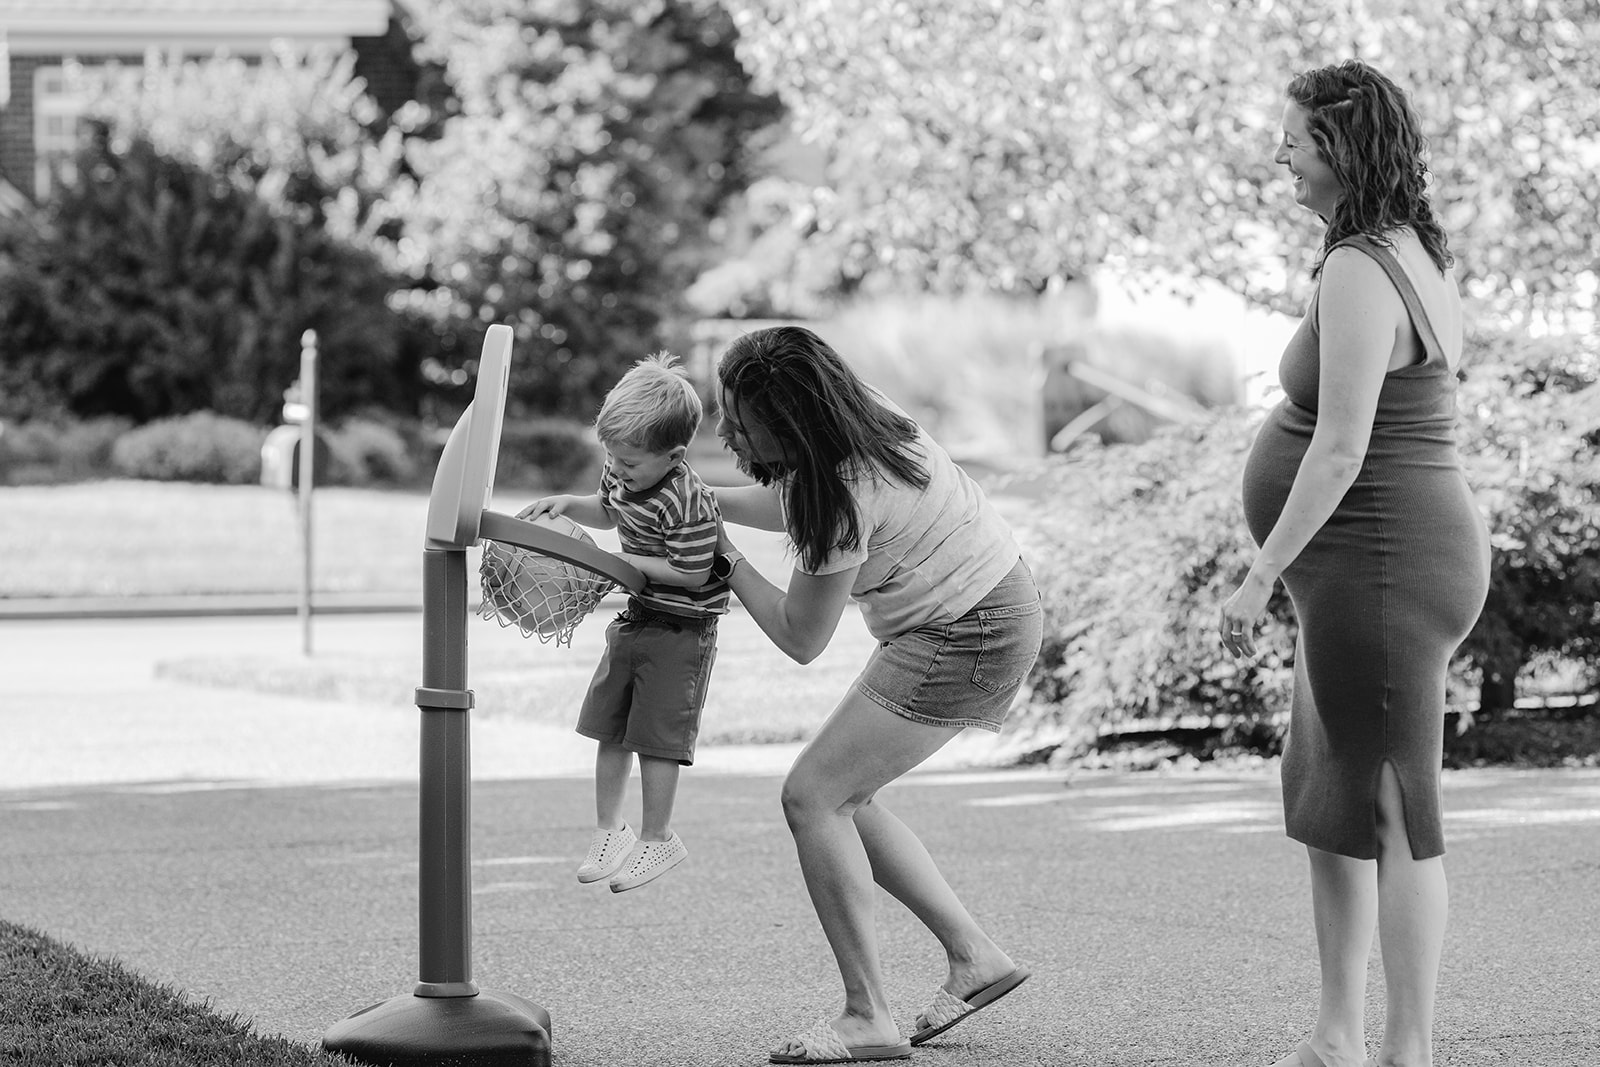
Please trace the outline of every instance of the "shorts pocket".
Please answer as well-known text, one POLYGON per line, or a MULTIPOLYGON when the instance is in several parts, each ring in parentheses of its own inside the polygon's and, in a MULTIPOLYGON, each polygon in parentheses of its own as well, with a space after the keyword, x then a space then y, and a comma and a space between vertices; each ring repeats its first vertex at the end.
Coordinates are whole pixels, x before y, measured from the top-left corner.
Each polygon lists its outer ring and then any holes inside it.
POLYGON ((690 695, 690 704, 697 716, 703 708, 707 697, 710 678, 716 660, 718 639, 716 626, 708 626, 700 631, 697 647, 698 661, 692 682, 693 691, 690 695))
POLYGON ((1042 640, 1042 609, 1036 599, 1027 603, 979 610, 975 613, 979 624, 980 644, 972 676, 973 684, 991 694, 1020 686, 1036 662, 1042 640))

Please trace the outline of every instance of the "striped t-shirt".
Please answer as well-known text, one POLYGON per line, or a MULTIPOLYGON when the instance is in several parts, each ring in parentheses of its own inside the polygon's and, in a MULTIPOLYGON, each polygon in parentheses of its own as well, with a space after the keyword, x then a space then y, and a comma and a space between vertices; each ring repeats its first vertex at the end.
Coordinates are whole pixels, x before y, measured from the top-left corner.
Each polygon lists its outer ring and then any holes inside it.
MULTIPOLYGON (((629 492, 616 479, 608 462, 603 471, 598 495, 602 509, 615 518, 621 549, 627 553, 664 558, 676 569, 688 573, 710 567, 717 542, 718 509, 712 492, 687 464, 681 463, 652 488, 640 493, 629 492)), ((709 577, 705 585, 694 589, 649 581, 637 598, 648 607, 668 613, 698 616, 726 613, 730 596, 728 584, 709 577)))

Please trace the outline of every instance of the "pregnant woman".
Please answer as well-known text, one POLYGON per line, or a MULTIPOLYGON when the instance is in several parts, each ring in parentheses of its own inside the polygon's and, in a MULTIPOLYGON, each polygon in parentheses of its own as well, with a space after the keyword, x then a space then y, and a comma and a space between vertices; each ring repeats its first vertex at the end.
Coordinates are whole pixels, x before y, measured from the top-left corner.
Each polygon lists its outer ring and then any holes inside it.
POLYGON ((1235 656, 1255 655, 1254 629, 1280 576, 1299 620, 1291 722, 1281 768, 1287 833, 1308 847, 1321 970, 1321 997, 1315 1031, 1275 1067, 1364 1067, 1365 971, 1375 926, 1379 933, 1388 995, 1380 1067, 1429 1067, 1434 998, 1447 909, 1440 779, 1446 676, 1451 657, 1481 612, 1488 586, 1488 538, 1461 469, 1454 439, 1456 367, 1462 351, 1462 311, 1446 241, 1426 196, 1425 142, 1405 93, 1370 66, 1353 61, 1300 74, 1288 87, 1276 160, 1292 173, 1296 201, 1326 221, 1316 294, 1279 367, 1285 398, 1265 421, 1244 473, 1244 511, 1259 553, 1245 580, 1221 611, 1221 640, 1235 656))

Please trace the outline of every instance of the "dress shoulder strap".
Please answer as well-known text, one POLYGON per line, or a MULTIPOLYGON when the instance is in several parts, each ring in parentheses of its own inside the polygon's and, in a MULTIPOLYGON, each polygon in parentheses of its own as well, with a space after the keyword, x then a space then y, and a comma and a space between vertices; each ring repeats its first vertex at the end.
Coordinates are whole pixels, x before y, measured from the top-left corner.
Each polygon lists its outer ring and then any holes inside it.
POLYGON ((1429 362, 1437 360, 1439 365, 1448 368, 1450 364, 1420 298, 1411 280, 1392 251, 1378 244, 1365 235, 1354 235, 1339 242, 1334 248, 1350 247, 1361 251, 1380 265, 1399 293, 1423 344, 1429 362))

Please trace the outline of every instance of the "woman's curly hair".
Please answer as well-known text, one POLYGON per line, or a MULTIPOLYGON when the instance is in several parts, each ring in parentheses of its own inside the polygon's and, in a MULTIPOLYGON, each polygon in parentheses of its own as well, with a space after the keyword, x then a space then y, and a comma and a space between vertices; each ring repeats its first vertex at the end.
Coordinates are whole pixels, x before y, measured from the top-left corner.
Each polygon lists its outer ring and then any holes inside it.
POLYGON ((1362 235, 1388 248, 1390 231, 1407 226, 1416 233, 1428 255, 1442 273, 1453 263, 1445 233, 1434 216, 1428 195, 1427 143, 1417 116, 1403 90, 1372 67, 1357 59, 1298 74, 1288 85, 1287 96, 1307 113, 1309 131, 1318 151, 1336 175, 1343 192, 1327 225, 1322 254, 1349 236, 1362 235))

